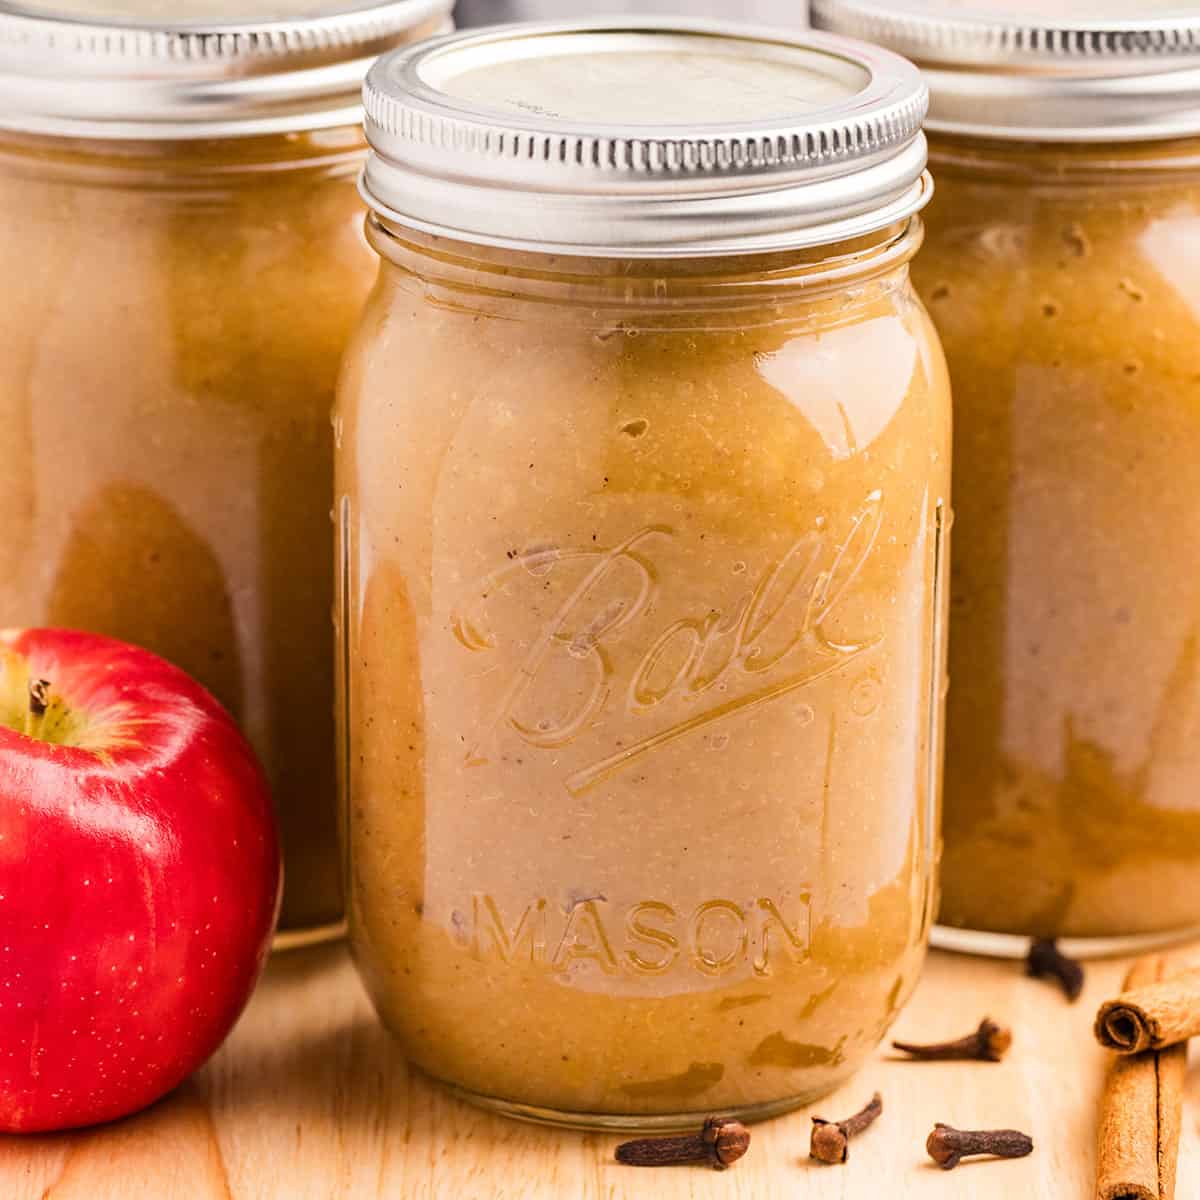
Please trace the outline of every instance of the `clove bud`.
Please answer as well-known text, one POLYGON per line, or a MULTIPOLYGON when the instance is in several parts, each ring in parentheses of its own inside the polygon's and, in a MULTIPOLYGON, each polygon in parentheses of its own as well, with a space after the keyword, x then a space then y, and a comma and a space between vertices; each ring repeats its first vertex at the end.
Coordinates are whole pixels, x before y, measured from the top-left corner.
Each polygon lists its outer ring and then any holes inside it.
POLYGON ((1033 1140, 1026 1134, 1013 1130, 961 1131, 939 1122, 927 1139, 926 1148, 929 1155, 937 1165, 946 1170, 954 1168, 965 1157, 985 1155, 1006 1158, 1024 1157, 1033 1151, 1033 1140))
POLYGON ((871 1101, 859 1112, 841 1122, 833 1122, 814 1116, 810 1145, 810 1157, 824 1163, 835 1164, 846 1162, 848 1157, 848 1143, 850 1139, 870 1126, 882 1113, 882 1097, 876 1092, 871 1101))
POLYGON ((719 1170, 725 1169, 745 1155, 750 1143, 750 1133, 742 1123, 733 1119, 709 1116, 700 1132, 695 1134, 637 1139, 623 1143, 616 1148, 615 1156, 617 1161, 626 1165, 652 1167, 703 1163, 719 1170))
POLYGON ((1073 1002, 1078 999, 1084 985, 1084 970, 1080 963, 1062 953, 1054 939, 1036 939, 1031 944, 1026 961, 1026 972, 1030 977, 1051 978, 1058 983, 1069 1001, 1073 1002))
POLYGON ((1010 1030, 985 1017, 973 1033, 956 1040, 930 1044, 918 1044, 894 1041, 892 1047, 918 1060, 976 1060, 1000 1062, 1012 1044, 1012 1034, 1010 1030))

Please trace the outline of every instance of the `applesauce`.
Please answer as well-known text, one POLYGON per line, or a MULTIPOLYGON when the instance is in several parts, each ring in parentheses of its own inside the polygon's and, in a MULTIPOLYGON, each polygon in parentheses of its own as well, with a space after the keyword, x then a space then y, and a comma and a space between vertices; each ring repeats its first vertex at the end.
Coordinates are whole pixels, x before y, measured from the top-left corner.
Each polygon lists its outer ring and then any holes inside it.
MULTIPOLYGON (((433 184, 419 177, 441 113, 433 93, 399 81, 436 79, 469 148, 524 120, 496 103, 497 91, 569 143, 572 122, 644 124, 647 145, 671 111, 637 81, 723 89, 770 137, 806 128, 805 89, 827 86, 817 123, 861 95, 867 121, 892 111, 873 89, 914 87, 908 64, 836 39, 780 39, 691 22, 544 26, 446 39, 382 61, 368 81, 370 238, 384 266, 346 360, 335 421, 341 585, 343 785, 352 948, 379 1013, 417 1066, 471 1099, 512 1115, 572 1125, 673 1126, 714 1110, 763 1117, 827 1092, 871 1054, 916 983, 933 908, 940 764, 945 539, 949 522, 949 396, 940 349, 907 278, 926 190, 917 111, 891 153, 917 149, 847 238, 844 213, 857 162, 826 209, 804 161, 778 166, 794 186, 773 248, 755 251, 765 213, 739 218, 744 180, 706 176, 679 226, 638 217, 650 186, 621 187, 601 164, 574 182, 561 217, 537 176, 447 153, 433 184), (625 97, 628 110, 579 89, 564 101, 559 71, 590 78, 625 97), (504 205, 475 193, 489 168, 503 175, 504 205), (781 73, 768 100, 750 89, 764 62, 781 73), (536 227, 556 247, 536 249, 520 233, 536 227), (407 104, 427 106, 424 127, 408 121, 407 104), (841 69, 864 62, 867 81, 841 69)), ((581 161, 550 144, 548 162, 581 161)))
POLYGON ((956 929, 1090 939, 1148 937, 1186 931, 1200 924, 1200 680, 1198 669, 1200 504, 1195 495, 1195 464, 1200 453, 1200 137, 1196 60, 1173 56, 1200 42, 1200 17, 1155 17, 1162 6, 1146 5, 1121 25, 1091 7, 993 18, 1009 39, 1007 56, 980 60, 967 5, 953 10, 957 39, 950 45, 948 6, 915 1, 897 6, 897 25, 879 24, 875 4, 820 0, 832 28, 862 32, 842 15, 869 8, 880 40, 919 59, 932 88, 931 163, 938 189, 927 216, 930 237, 913 274, 946 346, 955 398, 956 538, 952 578, 942 922, 956 929), (1063 12, 1058 52, 1019 31, 1046 28, 1063 12))
POLYGON ((953 570, 942 919, 951 926, 1052 936, 1105 937, 1186 929, 1200 923, 1200 658, 1200 590, 1189 562, 1200 537, 1200 516, 1192 476, 1200 441, 1200 141, 1098 147, 1000 146, 939 137, 931 155, 940 190, 929 214, 930 242, 915 275, 947 347, 957 407, 956 455, 959 529, 953 570))
MULTIPOLYGON (((0 626, 73 626, 141 644, 180 666, 206 685, 236 717, 265 764, 276 796, 288 878, 281 923, 286 932, 335 927, 342 917, 334 796, 332 582, 332 399, 340 356, 377 268, 363 237, 356 181, 364 156, 355 91, 371 54, 438 27, 445 4, 373 6, 378 26, 359 32, 360 5, 334 58, 327 47, 313 60, 228 45, 207 60, 213 79, 188 77, 189 101, 175 95, 173 47, 212 44, 208 34, 161 28, 162 50, 125 43, 127 81, 96 50, 108 27, 0 11, 0 330, 0 442, 7 467, 0 477, 0 626), (251 70, 273 72, 271 103, 237 96, 227 74, 251 70), (48 77, 37 76, 37 46, 56 32, 75 37, 75 50, 49 55, 48 77), (20 57, 7 57, 8 38, 23 39, 20 57), (330 87, 327 77, 335 58, 343 75, 330 87)), ((105 6, 92 20, 131 22, 155 14, 139 4, 105 6)), ((171 10, 178 21, 231 15, 196 0, 171 10)))

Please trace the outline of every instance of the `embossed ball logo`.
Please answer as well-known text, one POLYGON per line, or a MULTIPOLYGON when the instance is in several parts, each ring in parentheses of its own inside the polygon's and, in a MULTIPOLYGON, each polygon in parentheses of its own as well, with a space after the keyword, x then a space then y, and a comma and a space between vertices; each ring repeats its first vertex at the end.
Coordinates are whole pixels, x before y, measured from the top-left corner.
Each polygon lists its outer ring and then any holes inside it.
MULTIPOLYGON (((467 739, 466 767, 489 764, 502 738, 514 735, 525 745, 542 750, 561 750, 605 720, 605 714, 619 704, 638 732, 612 752, 572 769, 564 781, 568 792, 577 796, 666 746, 700 732, 720 741, 719 724, 790 695, 842 670, 878 644, 878 639, 834 640, 825 628, 853 587, 878 538, 882 519, 882 494, 874 490, 839 531, 820 521, 755 578, 740 562, 730 564, 734 574, 746 576, 745 586, 731 603, 702 606, 656 630, 652 622, 663 583, 656 560, 680 535, 665 524, 643 528, 610 547, 535 547, 509 552, 508 561, 474 588, 471 601, 454 612, 452 628, 461 646, 485 656, 508 651, 509 673, 499 701, 467 739), (489 598, 498 593, 510 595, 523 584, 546 589, 553 574, 560 593, 517 658, 487 615, 489 598), (637 639, 637 651, 616 669, 614 647, 637 639), (546 700, 570 696, 567 706, 546 700)), ((876 706, 875 686, 867 681, 854 693, 855 710, 864 715, 876 706)))

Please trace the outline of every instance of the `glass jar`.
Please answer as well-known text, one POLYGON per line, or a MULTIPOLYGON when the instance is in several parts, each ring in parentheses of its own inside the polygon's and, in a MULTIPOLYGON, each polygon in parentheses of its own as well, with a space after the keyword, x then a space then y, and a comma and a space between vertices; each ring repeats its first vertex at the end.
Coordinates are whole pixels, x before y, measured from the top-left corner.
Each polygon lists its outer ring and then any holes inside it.
MULTIPOLYGON (((336 841, 333 727, 332 447, 329 423, 339 358, 377 268, 361 236, 356 180, 365 154, 355 92, 371 55, 440 26, 447 3, 397 3, 296 24, 284 18, 217 39, 210 27, 124 25, 153 15, 145 5, 118 12, 105 0, 104 24, 0 13, 0 442, 7 468, 0 474, 0 624, 73 626, 136 642, 175 662, 211 689, 241 723, 269 771, 279 810, 288 879, 280 927, 290 935, 337 927, 343 912, 336 841), (253 39, 308 37, 308 51, 283 54, 253 39), (257 73, 255 91, 241 95, 236 79, 257 73), (114 28, 130 34, 115 50, 114 28), (341 36, 336 52, 321 40, 341 36)), ((213 8, 198 1, 171 21, 198 20, 213 8)))
MULTIPOLYGON (((915 985, 931 918, 939 788, 943 627, 940 582, 948 520, 949 400, 940 349, 908 279, 925 191, 918 80, 907 64, 836 39, 778 38, 659 18, 659 24, 550 26, 450 38, 385 60, 368 79, 370 238, 385 265, 346 361, 336 417, 345 780, 351 944, 380 1014, 416 1065, 472 1100, 516 1116, 578 1126, 674 1126, 714 1111, 766 1117, 830 1090, 871 1053, 915 985), (692 194, 668 217, 662 200, 685 189, 679 173, 620 179, 629 147, 611 123, 634 127, 648 157, 659 155, 660 122, 696 103, 688 88, 718 89, 773 146, 843 121, 840 139, 865 146, 890 118, 898 130, 887 152, 843 162, 833 188, 823 160, 757 165, 779 232, 738 171, 694 167, 692 194), (531 129, 546 157, 530 169, 476 150, 531 129), (548 184, 565 162, 580 168, 557 195, 548 184), (813 118, 800 97, 831 88, 813 118), (454 152, 439 122, 462 121, 454 152), (575 136, 613 141, 577 152, 575 136)), ((744 136, 700 127, 687 138, 744 136)))
MULTIPOLYGON (((931 161, 939 187, 928 214, 929 242, 913 275, 946 345, 954 391, 958 530, 953 571, 942 922, 956 930, 1085 939, 1080 949, 1175 934, 1200 926, 1200 585, 1200 512, 1191 473, 1200 451, 1200 138, 1199 71, 1172 55, 1200 45, 1200 19, 1155 19, 1153 6, 1127 22, 1065 19, 1057 29, 996 17, 1009 50, 988 58, 967 8, 913 2, 872 31, 925 64, 932 90, 931 161)), ((876 6, 851 2, 818 5, 836 29, 865 31, 845 14, 876 6)), ((1004 941, 947 935, 952 944, 1004 949, 1004 941)))

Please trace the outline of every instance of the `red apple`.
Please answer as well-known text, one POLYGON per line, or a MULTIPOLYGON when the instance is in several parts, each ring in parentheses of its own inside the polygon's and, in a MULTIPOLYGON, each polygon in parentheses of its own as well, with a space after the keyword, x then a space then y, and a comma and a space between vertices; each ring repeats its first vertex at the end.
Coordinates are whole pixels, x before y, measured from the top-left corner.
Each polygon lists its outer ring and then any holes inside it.
POLYGON ((277 915, 281 873, 277 836, 267 784, 254 754, 224 708, 185 673, 140 648, 77 631, 0 632, 0 1132, 52 1131, 112 1120, 145 1107, 179 1084, 215 1051, 240 1015, 264 963, 277 915))

